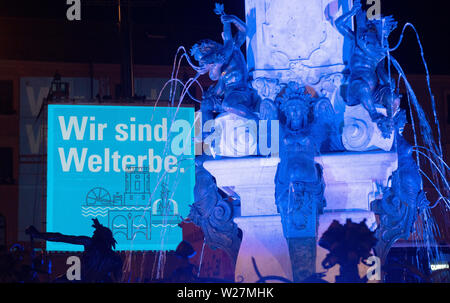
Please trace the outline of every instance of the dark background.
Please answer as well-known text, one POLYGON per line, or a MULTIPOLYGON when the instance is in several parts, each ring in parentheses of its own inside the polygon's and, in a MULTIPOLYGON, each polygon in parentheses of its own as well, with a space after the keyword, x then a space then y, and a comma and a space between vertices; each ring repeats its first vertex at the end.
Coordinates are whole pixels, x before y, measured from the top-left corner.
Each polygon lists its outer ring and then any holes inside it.
MULTIPOLYGON (((67 5, 65 0, 0 0, 0 59, 77 62, 121 63, 117 19, 117 0, 82 0, 81 21, 68 21, 66 17, 67 5)), ((219 40, 222 28, 219 17, 213 11, 216 0, 193 0, 189 1, 161 0, 131 0, 132 5, 133 41, 134 62, 138 64, 171 65, 178 46, 182 45, 189 49, 196 41, 206 38, 219 40)), ((403 26, 406 22, 413 23, 418 31, 424 47, 424 53, 432 74, 450 74, 450 8, 446 1, 433 1, 381 0, 382 12, 387 15, 392 14, 399 23, 397 30, 391 36, 391 46, 397 42, 403 26)), ((424 69, 421 61, 419 49, 414 32, 408 29, 401 47, 391 55, 398 59, 407 73, 424 74, 424 69)), ((245 0, 223 0, 226 13, 236 15, 245 21, 245 0)))

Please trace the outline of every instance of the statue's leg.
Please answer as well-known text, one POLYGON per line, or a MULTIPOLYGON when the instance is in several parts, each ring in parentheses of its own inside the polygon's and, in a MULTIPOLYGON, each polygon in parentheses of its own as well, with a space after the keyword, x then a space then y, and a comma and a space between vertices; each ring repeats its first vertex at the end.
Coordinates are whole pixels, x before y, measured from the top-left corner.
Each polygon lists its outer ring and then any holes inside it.
POLYGON ((368 112, 372 121, 376 123, 384 138, 390 138, 393 129, 392 116, 391 109, 387 107, 387 113, 388 117, 386 117, 382 114, 377 112, 375 104, 380 102, 380 97, 384 94, 372 85, 374 79, 370 75, 366 75, 367 81, 362 78, 356 79, 350 82, 348 97, 351 103, 360 102, 368 112))
POLYGON ((222 106, 224 111, 232 113, 250 120, 258 120, 257 116, 254 113, 252 109, 252 102, 251 95, 249 91, 234 91, 225 96, 222 106))
POLYGON ((212 98, 208 98, 203 100, 200 106, 200 108, 202 115, 202 123, 204 124, 206 121, 214 119, 213 118, 214 105, 214 101, 212 98))
POLYGON ((373 122, 375 121, 381 116, 377 113, 370 84, 366 81, 360 78, 352 80, 351 81, 348 88, 347 102, 350 106, 359 104, 361 103, 368 112, 373 122))

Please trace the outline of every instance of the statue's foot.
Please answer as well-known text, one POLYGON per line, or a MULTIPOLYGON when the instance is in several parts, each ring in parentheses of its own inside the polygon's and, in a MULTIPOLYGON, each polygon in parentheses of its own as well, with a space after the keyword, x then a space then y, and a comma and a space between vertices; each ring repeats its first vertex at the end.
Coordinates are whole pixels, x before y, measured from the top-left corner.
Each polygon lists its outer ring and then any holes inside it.
POLYGON ((382 117, 378 117, 374 122, 376 122, 378 127, 382 134, 383 138, 388 139, 390 138, 394 129, 394 123, 392 119, 384 116, 380 116, 382 117))

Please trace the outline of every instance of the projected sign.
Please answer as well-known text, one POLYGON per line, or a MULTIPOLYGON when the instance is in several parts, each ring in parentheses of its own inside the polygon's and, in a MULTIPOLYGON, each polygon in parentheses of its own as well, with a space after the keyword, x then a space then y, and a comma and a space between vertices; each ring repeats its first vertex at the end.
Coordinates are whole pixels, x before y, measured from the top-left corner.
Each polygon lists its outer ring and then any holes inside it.
MULTIPOLYGON (((47 196, 47 231, 73 235, 93 236, 92 218, 98 218, 100 222, 111 229, 117 242, 116 250, 174 250, 182 239, 182 231, 178 225, 183 217, 188 216, 189 206, 193 201, 193 191, 195 180, 195 172, 193 134, 194 108, 145 107, 131 106, 77 105, 48 105, 47 196)), ((47 250, 58 251, 74 251, 83 250, 81 246, 47 241, 47 250)))

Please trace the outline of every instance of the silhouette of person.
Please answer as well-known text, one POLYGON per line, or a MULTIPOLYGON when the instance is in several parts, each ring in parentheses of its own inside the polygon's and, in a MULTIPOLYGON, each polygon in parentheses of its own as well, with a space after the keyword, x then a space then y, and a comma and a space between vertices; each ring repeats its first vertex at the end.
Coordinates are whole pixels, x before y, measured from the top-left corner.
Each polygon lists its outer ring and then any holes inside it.
POLYGON ((190 243, 186 241, 182 241, 177 247, 175 253, 179 260, 180 264, 178 268, 173 272, 170 278, 171 282, 181 283, 181 282, 185 283, 194 282, 198 279, 195 274, 197 268, 192 264, 190 263, 189 259, 195 256, 196 252, 190 243))
MULTIPOLYGON (((37 239, 43 239, 48 241, 61 242, 79 245, 84 245, 84 251, 81 257, 81 282, 119 282, 121 279, 123 262, 119 255, 114 250, 116 242, 110 229, 100 224, 98 219, 93 219, 93 226, 95 229, 92 237, 84 236, 78 236, 64 235, 60 233, 55 233, 39 232, 33 225, 26 229, 26 233, 37 239)), ((60 282, 67 282, 65 275, 57 279, 60 282)))

